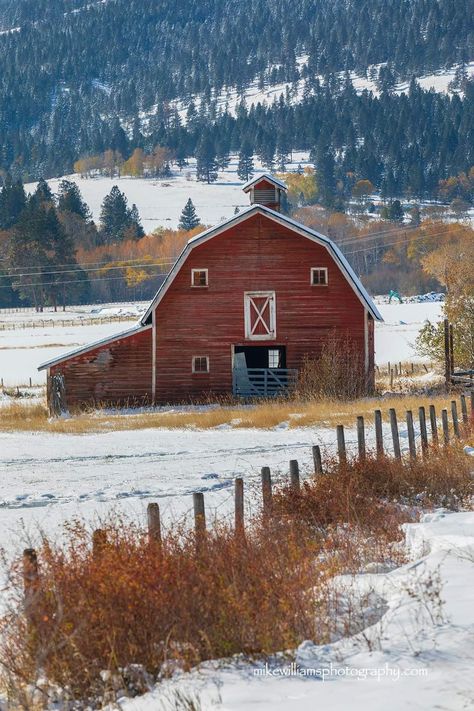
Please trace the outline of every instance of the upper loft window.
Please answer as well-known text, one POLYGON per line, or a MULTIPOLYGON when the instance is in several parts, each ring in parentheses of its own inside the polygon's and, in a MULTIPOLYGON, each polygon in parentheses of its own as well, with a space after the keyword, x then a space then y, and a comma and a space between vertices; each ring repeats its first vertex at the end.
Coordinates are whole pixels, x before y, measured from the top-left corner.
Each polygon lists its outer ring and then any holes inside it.
POLYGON ((311 285, 316 286, 324 286, 328 285, 328 269, 326 268, 316 267, 311 269, 311 274, 310 281, 311 285))
POLYGON ((191 269, 191 287, 208 287, 208 269, 191 269))

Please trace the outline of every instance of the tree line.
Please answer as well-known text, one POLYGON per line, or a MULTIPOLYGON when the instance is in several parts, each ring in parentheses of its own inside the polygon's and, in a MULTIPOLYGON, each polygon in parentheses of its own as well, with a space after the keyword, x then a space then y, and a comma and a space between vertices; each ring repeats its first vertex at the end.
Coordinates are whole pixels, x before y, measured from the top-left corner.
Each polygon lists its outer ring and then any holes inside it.
POLYGON ((94 297, 94 286, 98 270, 89 268, 87 258, 82 265, 77 256, 79 251, 91 251, 100 246, 111 250, 116 243, 129 241, 136 242, 145 236, 136 205, 129 206, 126 196, 115 185, 104 199, 101 207, 100 224, 96 226, 76 184, 72 181, 61 180, 57 196, 53 194, 47 182, 41 179, 32 195, 27 195, 21 180, 14 180, 8 175, 0 194, 0 306, 31 305, 41 312, 45 307, 87 302, 94 297))

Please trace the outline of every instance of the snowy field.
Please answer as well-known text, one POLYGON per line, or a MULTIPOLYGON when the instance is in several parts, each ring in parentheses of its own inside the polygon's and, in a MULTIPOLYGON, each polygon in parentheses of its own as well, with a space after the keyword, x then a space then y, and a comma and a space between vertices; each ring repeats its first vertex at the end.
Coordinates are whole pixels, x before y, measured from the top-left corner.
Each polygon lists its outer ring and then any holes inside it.
MULTIPOLYGON (((181 171, 174 169, 170 178, 160 180, 126 177, 110 179, 105 177, 83 178, 77 175, 64 176, 69 180, 76 182, 93 215, 94 220, 99 223, 101 202, 115 184, 126 194, 129 204, 136 204, 146 233, 150 233, 158 227, 177 229, 181 212, 190 196, 203 225, 215 225, 232 216, 236 209, 249 206, 249 197, 241 191, 243 182, 237 176, 237 157, 233 155, 227 169, 219 172, 217 181, 209 185, 196 180, 196 162, 194 158, 189 159, 189 165, 181 171)), ((292 161, 287 164, 287 170, 296 170, 299 164, 305 166, 308 162, 308 152, 293 152, 292 161)), ((47 180, 53 192, 57 192, 61 178, 47 180)), ((32 192, 36 186, 36 182, 25 185, 27 191, 32 192)), ((257 160, 254 165, 257 172, 262 168, 257 160)))
MULTIPOLYGON (((31 377, 33 384, 41 385, 45 383, 45 371, 38 372, 37 368, 40 364, 83 345, 123 331, 132 326, 144 309, 144 304, 118 304, 106 306, 71 307, 65 312, 37 314, 33 311, 24 312, 19 314, 0 313, 0 325, 14 322, 21 323, 35 321, 40 327, 43 320, 55 320, 58 325, 33 328, 24 328, 13 330, 0 330, 0 378, 3 377, 6 386, 14 386, 28 383, 31 377), (129 315, 129 321, 99 323, 95 325, 79 325, 80 321, 91 317, 104 318, 118 315, 125 318, 129 315), (78 321, 78 325, 60 326, 63 319, 78 321)), ((386 323, 376 325, 376 360, 379 366, 391 361, 420 361, 413 348, 416 337, 425 320, 437 321, 441 318, 442 302, 429 303, 385 304, 378 304, 386 323)))

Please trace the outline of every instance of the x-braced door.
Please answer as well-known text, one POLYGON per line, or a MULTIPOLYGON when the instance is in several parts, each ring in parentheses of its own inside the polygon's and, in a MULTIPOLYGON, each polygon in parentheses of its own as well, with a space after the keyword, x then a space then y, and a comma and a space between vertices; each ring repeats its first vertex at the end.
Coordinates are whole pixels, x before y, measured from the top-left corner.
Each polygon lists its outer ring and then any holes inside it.
POLYGON ((276 301, 275 292, 245 292, 244 297, 245 331, 245 338, 251 340, 271 340, 276 338, 276 301))

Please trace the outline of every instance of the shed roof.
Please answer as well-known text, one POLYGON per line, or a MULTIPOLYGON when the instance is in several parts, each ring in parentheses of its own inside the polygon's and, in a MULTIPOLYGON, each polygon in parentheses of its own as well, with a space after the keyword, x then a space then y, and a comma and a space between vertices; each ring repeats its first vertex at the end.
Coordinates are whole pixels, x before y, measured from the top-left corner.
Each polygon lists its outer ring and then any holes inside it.
POLYGON ((262 173, 247 181, 242 187, 243 192, 248 192, 255 184, 263 180, 269 182, 282 189, 287 190, 288 188, 286 184, 269 173, 262 173))
POLYGON ((132 327, 132 328, 82 346, 59 356, 49 361, 42 363, 38 368, 39 371, 60 363, 70 358, 92 350, 103 345, 122 339, 151 328, 151 325, 145 325, 139 322, 132 327))

